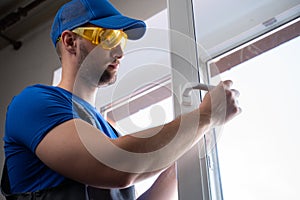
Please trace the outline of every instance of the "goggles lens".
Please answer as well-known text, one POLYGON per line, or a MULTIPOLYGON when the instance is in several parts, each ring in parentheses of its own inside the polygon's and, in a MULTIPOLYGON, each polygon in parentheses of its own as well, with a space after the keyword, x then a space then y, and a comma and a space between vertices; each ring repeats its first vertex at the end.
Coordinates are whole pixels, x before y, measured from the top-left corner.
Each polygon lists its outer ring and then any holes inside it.
POLYGON ((127 41, 127 34, 121 30, 103 29, 104 28, 94 27, 79 27, 71 31, 90 41, 94 44, 96 45, 100 45, 105 49, 109 49, 107 50, 117 47, 119 44, 123 50, 124 49, 127 41))

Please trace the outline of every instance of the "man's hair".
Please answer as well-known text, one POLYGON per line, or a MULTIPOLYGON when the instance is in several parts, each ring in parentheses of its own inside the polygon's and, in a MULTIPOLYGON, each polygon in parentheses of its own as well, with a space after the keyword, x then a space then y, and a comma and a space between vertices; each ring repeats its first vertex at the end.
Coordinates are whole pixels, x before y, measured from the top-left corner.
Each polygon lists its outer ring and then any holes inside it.
POLYGON ((54 48, 56 48, 56 52, 61 62, 62 53, 61 55, 61 44, 62 46, 61 41, 59 41, 56 43, 56 47, 54 48))

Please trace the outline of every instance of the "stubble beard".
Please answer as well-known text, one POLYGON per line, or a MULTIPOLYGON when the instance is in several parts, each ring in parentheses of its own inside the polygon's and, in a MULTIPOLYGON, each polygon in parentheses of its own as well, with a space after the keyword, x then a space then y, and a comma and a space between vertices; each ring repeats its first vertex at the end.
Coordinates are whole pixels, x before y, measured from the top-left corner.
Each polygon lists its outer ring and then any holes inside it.
POLYGON ((117 75, 113 74, 109 71, 106 69, 100 77, 98 84, 99 88, 100 86, 111 85, 115 83, 117 79, 117 75))
MULTIPOLYGON (((92 79, 94 78, 88 77, 87 78, 88 74, 89 73, 85 73, 83 76, 83 80, 84 79, 90 82, 95 82, 91 84, 97 84, 97 87, 100 87, 113 84, 116 82, 117 78, 117 77, 116 73, 114 73, 110 72, 107 68, 102 72, 103 73, 98 75, 98 82, 96 82, 93 80, 92 79)), ((80 67, 89 54, 90 53, 84 45, 81 45, 80 47, 81 53, 81 57, 79 61, 80 67)), ((101 66, 97 66, 95 67, 99 67, 101 66)), ((89 67, 92 68, 94 67, 89 67)))

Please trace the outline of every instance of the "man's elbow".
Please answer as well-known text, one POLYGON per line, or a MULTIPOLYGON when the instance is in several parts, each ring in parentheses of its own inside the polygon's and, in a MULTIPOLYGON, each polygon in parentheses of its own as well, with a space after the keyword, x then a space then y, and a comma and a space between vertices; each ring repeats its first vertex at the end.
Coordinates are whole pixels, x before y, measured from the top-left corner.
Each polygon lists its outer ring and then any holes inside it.
POLYGON ((127 188, 133 185, 134 185, 136 178, 137 175, 135 174, 126 173, 122 175, 118 178, 117 177, 116 186, 118 188, 127 188))
MULTIPOLYGON (((119 172, 121 173, 110 175, 112 176, 107 177, 107 178, 104 182, 103 178, 98 178, 94 179, 94 183, 90 184, 90 185, 93 185, 100 188, 109 188, 107 189, 116 188, 121 189, 130 187, 130 186, 134 185, 136 178, 137 175, 124 172, 119 172)), ((88 185, 89 185, 89 183, 87 183, 88 185)))

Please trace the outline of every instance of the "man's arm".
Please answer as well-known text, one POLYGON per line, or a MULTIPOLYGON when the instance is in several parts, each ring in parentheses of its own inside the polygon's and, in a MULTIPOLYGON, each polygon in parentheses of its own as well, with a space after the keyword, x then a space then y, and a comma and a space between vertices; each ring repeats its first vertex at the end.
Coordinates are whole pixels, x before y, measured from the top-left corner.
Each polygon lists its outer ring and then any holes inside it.
MULTIPOLYGON (((75 119, 67 121, 52 129, 43 139, 37 147, 36 152, 37 156, 50 168, 68 178, 90 185, 103 188, 122 188, 134 184, 134 182, 146 179, 162 171, 179 157, 184 150, 191 147, 197 131, 186 123, 197 116, 196 111, 192 114, 181 117, 186 124, 178 134, 175 143, 171 143, 179 128, 181 119, 179 118, 164 126, 157 127, 139 132, 143 137, 138 134, 124 136, 114 140, 111 139, 94 127, 81 119, 75 119), (154 135, 149 138, 144 138, 144 134, 154 135), (185 132, 188 137, 183 137, 185 132)), ((203 128, 209 125, 203 123, 203 128)))
POLYGON ((174 163, 173 165, 160 174, 160 175, 149 189, 141 195, 138 199, 139 200, 177 200, 178 198, 177 181, 176 166, 174 163))
POLYGON ((65 122, 54 128, 45 136, 36 149, 37 156, 50 168, 66 177, 86 184, 103 188, 122 188, 133 184, 137 181, 142 180, 162 171, 173 163, 182 155, 201 139, 205 132, 209 130, 212 126, 219 125, 224 123, 240 112, 235 102, 235 91, 230 89, 231 82, 224 82, 209 93, 205 97, 199 108, 187 114, 182 115, 166 125, 161 126, 142 131, 131 135, 127 135, 114 140, 109 138, 92 126, 84 121, 79 119, 75 119, 65 122), (225 95, 225 100, 221 97, 225 95))

